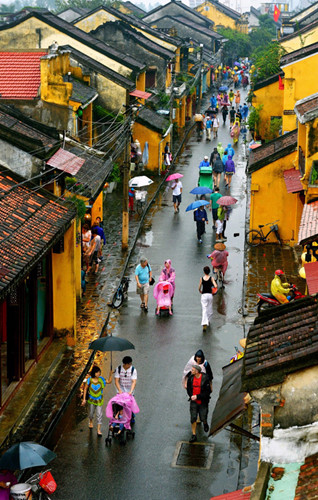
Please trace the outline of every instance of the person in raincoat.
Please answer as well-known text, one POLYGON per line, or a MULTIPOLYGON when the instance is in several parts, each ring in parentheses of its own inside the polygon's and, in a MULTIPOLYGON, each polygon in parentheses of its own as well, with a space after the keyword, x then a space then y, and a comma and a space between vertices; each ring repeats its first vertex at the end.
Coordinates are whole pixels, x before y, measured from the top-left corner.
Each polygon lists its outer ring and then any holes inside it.
POLYGON ((210 100, 211 105, 212 109, 216 109, 217 107, 217 100, 215 96, 213 95, 210 100))
POLYGON ((220 267, 223 273, 224 278, 225 274, 228 267, 228 261, 227 259, 229 254, 226 250, 226 245, 223 243, 218 242, 214 246, 214 250, 210 255, 206 256, 211 259, 211 264, 215 273, 218 267, 220 267))
POLYGON ((240 123, 238 119, 236 119, 232 128, 230 134, 233 139, 233 143, 236 144, 238 141, 240 133, 240 123))
POLYGON ((175 281, 176 275, 175 270, 171 265, 171 261, 172 260, 168 259, 164 261, 164 266, 161 272, 159 279, 159 281, 165 281, 171 283, 171 284, 173 288, 173 294, 171 298, 172 300, 174 295, 175 289, 175 281))
POLYGON ((233 175, 235 174, 235 165, 230 154, 229 153, 228 158, 225 164, 225 178, 224 176, 225 182, 225 187, 230 187, 233 175))
POLYGON ((226 148, 228 152, 229 155, 233 158, 235 154, 235 152, 231 144, 232 143, 228 143, 227 148, 226 148))
POLYGON ((209 362, 207 361, 203 352, 200 348, 189 360, 186 364, 183 371, 182 384, 185 389, 187 388, 187 380, 191 373, 191 370, 194 365, 200 365, 202 373, 206 373, 210 382, 211 392, 212 390, 212 385, 213 375, 211 367, 209 362))
POLYGON ((218 188, 219 188, 221 177, 222 172, 223 174, 223 164, 219 154, 218 154, 214 162, 212 167, 213 173, 213 178, 214 186, 218 188))
POLYGON ((233 89, 230 89, 229 94, 229 100, 232 106, 232 103, 234 99, 235 95, 233 89))
POLYGON ((219 154, 216 147, 215 146, 210 156, 210 164, 213 168, 213 164, 216 159, 217 155, 219 154))
POLYGON ((235 99, 236 109, 238 110, 240 103, 241 99, 241 95, 239 90, 238 89, 235 95, 235 99))
POLYGON ((289 301, 288 294, 289 294, 291 290, 289 284, 286 282, 282 283, 281 279, 282 280, 284 276, 284 272, 281 270, 276 270, 275 272, 275 276, 271 283, 271 293, 281 304, 290 302, 289 301))
POLYGON ((217 146, 217 150, 221 158, 222 158, 224 153, 224 149, 221 142, 219 142, 217 146))

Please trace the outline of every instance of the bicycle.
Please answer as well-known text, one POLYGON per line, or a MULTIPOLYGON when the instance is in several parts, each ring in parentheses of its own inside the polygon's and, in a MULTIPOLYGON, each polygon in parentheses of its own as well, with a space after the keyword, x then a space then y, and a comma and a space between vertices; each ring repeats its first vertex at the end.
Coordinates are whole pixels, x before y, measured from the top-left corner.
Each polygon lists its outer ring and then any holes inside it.
POLYGON ((266 242, 268 240, 268 236, 272 233, 274 233, 280 245, 282 245, 282 242, 279 233, 277 224, 274 224, 279 221, 278 220, 264 225, 259 225, 259 230, 251 229, 253 230, 248 231, 246 235, 245 240, 247 244, 248 245, 252 247, 256 247, 260 245, 262 242, 266 242), (264 234, 263 229, 261 228, 271 224, 270 229, 267 234, 264 234))
POLYGON ((224 275, 222 270, 221 267, 216 267, 218 268, 213 268, 213 272, 216 276, 215 275, 215 280, 218 286, 218 288, 224 288, 224 275))
POLYGON ((144 209, 146 203, 147 191, 138 191, 136 190, 135 194, 136 206, 136 210, 139 215, 140 215, 143 213, 144 209))
POLYGON ((122 304, 124 299, 126 300, 128 297, 128 291, 129 283, 130 279, 127 277, 123 277, 121 282, 116 292, 113 297, 112 303, 112 307, 116 308, 116 309, 120 307, 122 304))
POLYGON ((31 486, 32 494, 32 498, 38 500, 52 500, 48 493, 53 493, 56 489, 56 484, 53 477, 50 472, 50 469, 43 472, 39 472, 30 477, 26 482, 31 486))

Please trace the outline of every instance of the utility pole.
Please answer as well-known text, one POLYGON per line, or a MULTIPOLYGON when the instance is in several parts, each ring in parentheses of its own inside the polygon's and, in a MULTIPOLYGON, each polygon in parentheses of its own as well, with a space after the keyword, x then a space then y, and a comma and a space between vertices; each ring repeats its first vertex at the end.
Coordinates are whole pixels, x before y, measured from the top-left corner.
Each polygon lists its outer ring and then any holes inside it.
POLYGON ((123 172, 123 203, 122 226, 122 250, 125 251, 128 249, 129 227, 129 201, 128 197, 129 189, 129 183, 130 151, 130 146, 131 124, 131 109, 129 109, 129 116, 127 133, 126 138, 126 144, 124 157, 123 172))

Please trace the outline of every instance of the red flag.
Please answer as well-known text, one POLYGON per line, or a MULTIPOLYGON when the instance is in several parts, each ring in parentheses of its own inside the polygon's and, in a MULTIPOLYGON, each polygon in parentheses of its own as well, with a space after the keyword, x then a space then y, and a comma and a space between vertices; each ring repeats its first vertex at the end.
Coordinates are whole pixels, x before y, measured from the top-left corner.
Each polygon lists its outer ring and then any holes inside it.
POLYGON ((280 75, 279 76, 279 90, 284 90, 284 84, 282 79, 280 75))
POLYGON ((273 17, 275 22, 277 22, 280 16, 281 12, 277 6, 278 5, 275 5, 274 10, 274 12, 273 17))

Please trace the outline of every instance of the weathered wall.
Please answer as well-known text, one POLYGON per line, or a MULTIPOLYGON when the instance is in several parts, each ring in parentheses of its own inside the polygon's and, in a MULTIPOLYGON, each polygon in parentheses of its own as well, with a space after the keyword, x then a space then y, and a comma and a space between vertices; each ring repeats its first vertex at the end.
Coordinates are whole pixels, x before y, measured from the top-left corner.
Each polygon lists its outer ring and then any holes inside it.
MULTIPOLYGON (((251 194, 250 217, 250 229, 258 229, 258 224, 266 224, 278 220, 279 233, 283 241, 293 246, 297 243, 298 232, 303 205, 297 193, 288 193, 284 179, 283 171, 292 168, 296 158, 296 151, 264 167, 251 174, 251 194)), ((272 233, 269 238, 269 241, 276 242, 276 237, 272 233)))
POLYGON ((4 140, 0 139, 0 155, 1 163, 8 168, 13 171, 25 178, 29 178, 34 176, 40 173, 41 168, 43 164, 43 161, 12 145, 4 140))
POLYGON ((264 140, 269 129, 271 118, 273 116, 278 117, 282 117, 283 113, 283 107, 284 91, 278 88, 279 83, 278 81, 271 84, 256 90, 254 90, 254 95, 252 105, 255 106, 264 105, 260 113, 261 121, 259 129, 260 133, 260 137, 264 140))
POLYGON ((153 171, 158 172, 158 169, 161 168, 163 159, 162 153, 163 153, 166 142, 170 142, 170 134, 166 136, 162 142, 162 135, 152 130, 135 121, 133 129, 133 135, 134 139, 138 139, 142 150, 143 151, 145 143, 148 142, 149 154, 149 160, 146 168, 153 171))
POLYGON ((289 53, 302 48, 310 45, 314 43, 318 42, 318 29, 308 29, 307 33, 300 34, 296 32, 294 37, 285 41, 281 39, 280 43, 283 48, 289 53))
POLYGON ((236 21, 221 11, 216 8, 211 2, 205 2, 197 6, 195 10, 212 21, 214 22, 215 26, 220 26, 227 27, 233 29, 237 29, 236 21))

